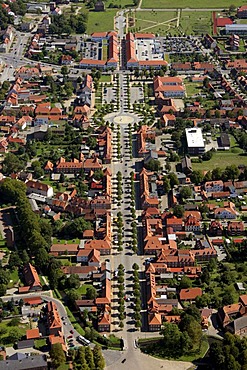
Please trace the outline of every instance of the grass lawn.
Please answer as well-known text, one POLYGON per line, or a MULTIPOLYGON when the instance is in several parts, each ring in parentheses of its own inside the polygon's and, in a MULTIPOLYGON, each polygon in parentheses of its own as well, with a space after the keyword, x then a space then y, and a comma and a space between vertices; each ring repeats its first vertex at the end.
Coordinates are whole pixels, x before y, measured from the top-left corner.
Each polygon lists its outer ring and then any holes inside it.
POLYGON ((211 33, 212 27, 212 16, 211 12, 183 12, 181 13, 180 24, 180 29, 185 33, 189 35, 205 33, 211 33))
POLYGON ((92 287, 94 287, 90 284, 82 284, 77 290, 78 293, 82 295, 85 295, 87 290, 87 288, 92 287))
POLYGON ((178 14, 176 11, 160 12, 154 10, 150 12, 144 12, 138 11, 134 13, 130 13, 129 16, 134 18, 135 20, 134 26, 130 29, 133 31, 141 31, 157 33, 163 35, 168 32, 173 35, 177 35, 179 31, 180 32, 188 34, 196 34, 207 33, 211 32, 212 26, 212 14, 210 11, 198 12, 180 12, 179 28, 177 28, 177 18, 178 14))
POLYGON ((113 9, 103 12, 98 12, 90 11, 88 14, 87 33, 90 34, 96 31, 99 32, 103 32, 113 30, 114 26, 114 16, 116 15, 117 9, 113 9))
POLYGON ((80 243, 80 239, 79 238, 71 239, 72 240, 59 239, 55 237, 52 238, 52 243, 55 244, 78 244, 80 243))
POLYGON ((23 336, 26 334, 26 330, 31 328, 29 323, 27 324, 19 323, 18 327, 14 326, 10 326, 8 325, 11 320, 3 320, 0 324, 0 330, 3 334, 0 335, 0 343, 6 346, 13 346, 14 344, 14 343, 10 337, 9 337, 11 333, 12 330, 18 329, 21 335, 23 336))
POLYGON ((209 348, 209 346, 208 342, 207 337, 203 337, 201 345, 200 351, 196 352, 193 354, 181 356, 179 359, 179 361, 186 361, 191 362, 199 359, 204 357, 206 354, 209 348))
POLYGON ((69 370, 70 369, 69 364, 65 363, 63 364, 62 364, 56 369, 59 370, 69 370))
MULTIPOLYGON (((232 3, 232 0, 219 0, 215 2, 211 0, 178 0, 174 3, 168 0, 153 0, 151 3, 150 0, 143 0, 141 7, 142 8, 160 9, 173 8, 197 8, 220 8, 225 9, 229 7, 232 3)), ((240 0, 237 5, 240 6, 245 4, 245 0, 240 0)))
POLYGON ((43 347, 46 347, 47 343, 46 344, 46 339, 36 339, 35 341, 34 339, 35 349, 42 350, 43 347))
POLYGON ((111 75, 102 75, 100 78, 99 82, 104 83, 110 83, 111 81, 111 75))
POLYGON ((76 330, 78 331, 80 335, 84 336, 85 335, 85 331, 83 329, 78 323, 75 317, 68 307, 66 306, 65 306, 68 316, 72 324, 75 329, 76 330))
POLYGON ((130 17, 134 17, 135 18, 135 22, 134 27, 131 28, 132 31, 139 31, 146 30, 146 32, 153 32, 164 33, 168 31, 170 27, 171 24, 175 26, 176 26, 176 20, 175 20, 166 24, 160 25, 158 24, 161 23, 177 18, 177 12, 159 12, 155 11, 149 12, 143 12, 137 11, 137 12, 129 14, 130 17))
POLYGON ((10 280, 8 284, 8 289, 13 288, 14 285, 19 281, 18 270, 16 269, 14 270, 10 273, 10 280))
MULTIPOLYGON (((205 171, 212 170, 216 167, 220 168, 225 169, 226 166, 234 164, 242 164, 246 166, 247 166, 247 155, 240 155, 243 153, 235 153, 230 150, 231 151, 222 152, 218 152, 214 153, 212 159, 208 161, 204 161, 201 163, 192 163, 193 169, 194 170, 198 170, 205 171)), ((235 150, 235 148, 232 149, 235 150)))
POLYGON ((197 94, 202 93, 203 89, 202 90, 202 85, 201 83, 185 82, 186 91, 187 95, 187 97, 192 97, 192 96, 197 94))
POLYGON ((109 4, 117 5, 120 8, 133 8, 135 7, 132 0, 107 0, 105 1, 106 7, 107 9, 109 6, 109 4))

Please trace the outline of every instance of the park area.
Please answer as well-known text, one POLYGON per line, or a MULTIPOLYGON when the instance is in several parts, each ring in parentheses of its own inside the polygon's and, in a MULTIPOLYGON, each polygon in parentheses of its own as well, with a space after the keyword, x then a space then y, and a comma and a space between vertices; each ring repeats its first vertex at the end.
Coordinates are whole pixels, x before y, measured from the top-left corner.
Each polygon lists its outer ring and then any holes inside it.
MULTIPOLYGON (((143 0, 141 6, 141 8, 154 9, 168 9, 179 8, 184 9, 182 8, 204 9, 213 9, 215 8, 219 9, 223 9, 230 8, 228 7, 234 3, 230 0, 219 0, 215 2, 211 0, 193 0, 195 1, 187 0, 178 0, 174 3, 168 0, 152 0, 154 1, 147 0, 143 0)), ((247 3, 243 0, 239 0, 237 4, 237 6, 245 5, 247 3)))
POLYGON ((162 35, 169 33, 172 35, 184 34, 183 33, 190 35, 200 35, 203 33, 210 33, 212 29, 212 13, 209 11, 201 12, 194 11, 189 12, 183 11, 168 11, 164 12, 153 10, 149 12, 138 11, 134 12, 130 12, 128 16, 133 19, 133 26, 129 30, 133 32, 149 32, 157 34, 162 35))

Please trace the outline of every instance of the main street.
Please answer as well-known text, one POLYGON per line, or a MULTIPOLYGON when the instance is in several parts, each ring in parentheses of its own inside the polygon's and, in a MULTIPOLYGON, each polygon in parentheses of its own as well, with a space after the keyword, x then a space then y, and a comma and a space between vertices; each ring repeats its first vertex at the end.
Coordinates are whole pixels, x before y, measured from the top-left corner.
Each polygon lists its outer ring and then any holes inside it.
MULTIPOLYGON (((134 124, 140 122, 140 117, 137 115, 128 111, 127 80, 127 76, 119 70, 119 88, 120 108, 118 113, 112 113, 106 116, 104 121, 114 122, 113 139, 113 160, 111 165, 112 179, 112 221, 116 218, 118 212, 121 212, 123 220, 123 227, 122 231, 123 239, 123 251, 118 252, 118 246, 115 242, 118 230, 115 224, 112 231, 113 241, 113 251, 110 257, 111 261, 112 271, 116 271, 117 267, 121 264, 125 267, 124 282, 126 296, 125 307, 126 318, 124 321, 124 328, 120 330, 119 325, 118 296, 117 279, 113 278, 112 287, 112 330, 117 336, 122 338, 124 342, 124 351, 120 352, 106 350, 104 353, 108 370, 114 370, 117 368, 133 368, 137 370, 155 370, 161 368, 175 370, 191 368, 191 363, 183 362, 173 362, 165 360, 159 360, 144 354, 136 347, 136 341, 140 338, 153 337, 155 333, 147 332, 141 332, 135 328, 134 312, 133 281, 133 271, 132 267, 134 263, 138 264, 140 272, 144 270, 144 256, 132 253, 132 243, 131 222, 134 221, 132 217, 130 204, 131 200, 130 194, 131 182, 130 173, 135 171, 136 164, 141 160, 138 158, 132 158, 134 151, 130 146, 129 135, 134 129, 134 124), (122 187, 123 193, 120 207, 117 198, 117 174, 120 171, 122 175, 122 187), (121 152, 119 160, 117 153, 117 133, 118 129, 120 133, 120 142, 121 152)), ((131 141, 133 144, 133 136, 131 141)))

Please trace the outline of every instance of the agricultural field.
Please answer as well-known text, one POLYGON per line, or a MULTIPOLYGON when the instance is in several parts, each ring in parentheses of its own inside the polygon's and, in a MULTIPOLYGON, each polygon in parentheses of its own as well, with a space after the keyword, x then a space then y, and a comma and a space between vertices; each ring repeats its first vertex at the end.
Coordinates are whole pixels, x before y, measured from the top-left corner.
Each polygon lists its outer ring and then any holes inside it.
MULTIPOLYGON (((212 9, 216 8, 219 9, 221 8, 223 9, 230 8, 228 7, 234 3, 230 0, 219 0, 215 2, 211 0, 177 0, 176 3, 166 0, 152 0, 154 1, 147 0, 143 0, 141 6, 141 8, 154 9, 162 9, 181 8, 208 9, 212 9)), ((245 5, 247 3, 243 0, 240 0, 237 4, 237 6, 245 5)))

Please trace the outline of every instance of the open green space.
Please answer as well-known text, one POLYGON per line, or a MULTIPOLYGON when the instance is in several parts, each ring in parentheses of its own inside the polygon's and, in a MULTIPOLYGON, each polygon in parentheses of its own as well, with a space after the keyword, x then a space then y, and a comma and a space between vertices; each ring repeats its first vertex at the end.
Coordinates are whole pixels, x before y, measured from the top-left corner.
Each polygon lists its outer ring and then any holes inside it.
POLYGON ((85 331, 83 329, 77 321, 75 317, 68 307, 66 306, 65 306, 67 313, 68 316, 71 322, 71 323, 75 329, 76 330, 80 333, 79 334, 84 336, 85 335, 85 331))
POLYGON ((134 32, 136 31, 155 32, 165 33, 169 30, 171 26, 176 26, 176 24, 177 12, 172 11, 170 12, 159 12, 157 11, 145 12, 138 11, 133 13, 133 12, 129 14, 129 17, 133 17, 135 20, 134 26, 130 29, 134 32), (164 24, 160 24, 163 23, 166 22, 168 23, 164 24))
POLYGON ((180 23, 179 27, 181 31, 188 35, 191 35, 195 34, 199 35, 203 33, 211 33, 212 27, 212 14, 209 10, 209 12, 184 12, 182 11, 180 19, 180 23))
POLYGON ((105 3, 106 8, 109 8, 109 6, 117 6, 119 8, 133 8, 134 6, 133 1, 131 0, 106 0, 105 3))
POLYGON ((180 16, 179 23, 179 27, 177 27, 177 23, 178 11, 171 11, 161 12, 153 10, 149 12, 144 12, 138 11, 129 13, 129 17, 133 17, 135 21, 133 27, 129 29, 134 32, 138 31, 145 32, 151 32, 163 35, 167 33, 171 33, 172 35, 176 35, 179 33, 194 34, 198 34, 211 32, 212 26, 212 13, 209 11, 197 11, 185 12, 181 11, 180 16))
MULTIPOLYGON (((211 9, 218 8, 227 9, 233 2, 230 0, 219 0, 216 2, 212 0, 178 0, 174 3, 168 0, 154 0, 150 2, 150 0, 143 0, 142 3, 141 8, 156 9, 179 8, 184 9, 182 8, 207 9, 211 9)), ((240 0, 236 5, 237 6, 245 5, 246 2, 244 0, 240 0)))
POLYGON ((202 340, 200 351, 186 355, 180 357, 179 360, 182 361, 192 362, 204 357, 206 354, 209 348, 209 344, 207 338, 208 337, 203 337, 202 340))
POLYGON ((185 82, 186 91, 187 95, 187 97, 191 97, 197 94, 203 93, 202 92, 202 84, 200 83, 189 82, 185 82))
POLYGON ((47 343, 46 344, 46 339, 36 339, 35 341, 34 339, 35 349, 42 350, 43 347, 46 347, 47 343))
POLYGON ((214 153, 212 158, 208 161, 204 161, 201 163, 192 163, 193 169, 194 170, 207 171, 212 170, 216 167, 222 168, 223 170, 227 166, 234 164, 238 164, 238 165, 242 164, 246 166, 247 166, 247 155, 243 155, 243 152, 239 152, 235 153, 230 150, 231 151, 222 152, 218 152, 214 153))
POLYGON ((68 240, 64 239, 59 239, 55 237, 52 238, 52 243, 55 244, 78 244, 80 243, 80 239, 78 238, 68 240))
POLYGON ((10 272, 10 277, 8 285, 8 289, 13 288, 13 287, 19 280, 18 271, 19 270, 15 269, 14 270, 10 272))
POLYGON ((90 284, 82 284, 77 290, 78 293, 82 295, 85 295, 88 288, 92 288, 94 287, 90 284))
POLYGON ((111 81, 111 75, 101 75, 101 78, 100 76, 99 82, 104 83, 110 83, 111 81))
POLYGON ((90 34, 97 31, 98 32, 103 32, 113 30, 114 26, 114 16, 116 15, 117 9, 110 9, 103 12, 98 12, 90 11, 88 14, 87 33, 90 34))
POLYGON ((31 328, 29 323, 19 323, 18 326, 14 326, 11 324, 11 320, 3 320, 0 324, 0 342, 6 346, 12 346, 19 339, 26 334, 26 330, 31 328))

